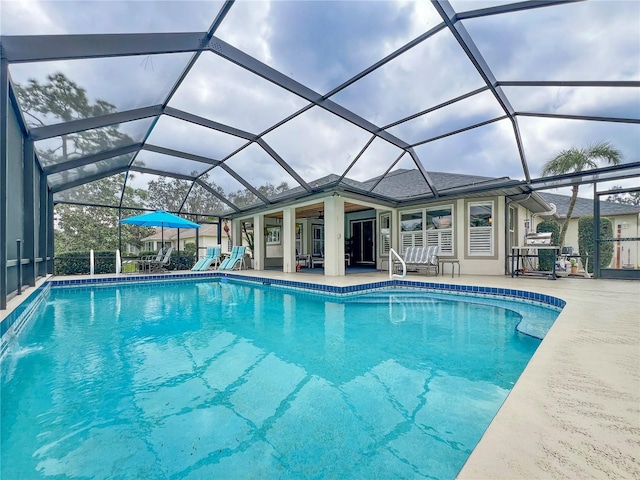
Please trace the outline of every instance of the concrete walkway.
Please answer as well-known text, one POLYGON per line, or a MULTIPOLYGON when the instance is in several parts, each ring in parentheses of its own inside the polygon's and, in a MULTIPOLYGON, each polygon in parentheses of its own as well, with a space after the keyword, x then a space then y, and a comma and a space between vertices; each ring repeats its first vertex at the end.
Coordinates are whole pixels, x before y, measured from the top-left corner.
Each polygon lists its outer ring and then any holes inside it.
MULTIPOLYGON (((567 304, 460 473, 459 479, 516 479, 617 478, 640 479, 640 282, 562 278, 555 281, 526 277, 466 276, 458 277, 437 277, 438 282, 519 289, 551 295, 564 299, 567 304)), ((389 276, 383 272, 354 274, 343 277, 328 277, 316 275, 285 274, 273 271, 257 272, 249 270, 237 274, 343 286, 385 280, 389 276)), ((410 274, 407 278, 413 281, 437 281, 434 277, 410 274)))

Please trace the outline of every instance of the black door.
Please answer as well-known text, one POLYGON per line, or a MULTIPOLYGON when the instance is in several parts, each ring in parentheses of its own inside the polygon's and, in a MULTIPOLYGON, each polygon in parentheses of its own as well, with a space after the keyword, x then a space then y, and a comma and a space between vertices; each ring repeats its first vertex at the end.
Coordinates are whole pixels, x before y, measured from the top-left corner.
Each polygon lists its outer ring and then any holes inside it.
POLYGON ((375 221, 372 219, 368 220, 356 220, 351 222, 352 257, 352 264, 365 264, 369 265, 374 264, 375 256, 374 234, 375 230, 375 221))

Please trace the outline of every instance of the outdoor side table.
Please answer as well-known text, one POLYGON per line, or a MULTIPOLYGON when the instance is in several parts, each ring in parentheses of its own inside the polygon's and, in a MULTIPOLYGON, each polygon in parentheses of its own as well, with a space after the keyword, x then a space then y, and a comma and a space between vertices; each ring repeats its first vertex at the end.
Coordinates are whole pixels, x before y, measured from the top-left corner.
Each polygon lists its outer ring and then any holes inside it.
POLYGON ((460 277, 460 264, 459 260, 455 259, 441 259, 439 260, 440 264, 440 272, 443 277, 444 275, 444 264, 447 263, 451 264, 452 268, 452 272, 451 275, 452 279, 454 276, 455 268, 456 264, 458 268, 458 277, 460 277))

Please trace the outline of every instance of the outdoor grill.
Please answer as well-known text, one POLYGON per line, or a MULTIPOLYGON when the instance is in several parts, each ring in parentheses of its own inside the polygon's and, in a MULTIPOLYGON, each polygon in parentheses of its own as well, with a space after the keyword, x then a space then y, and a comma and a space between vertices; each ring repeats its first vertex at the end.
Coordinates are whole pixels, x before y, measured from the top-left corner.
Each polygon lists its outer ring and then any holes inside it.
POLYGON ((526 235, 524 243, 524 246, 530 247, 541 246, 550 246, 552 241, 552 232, 543 232, 535 233, 533 232, 526 235))
POLYGON ((561 247, 552 245, 552 232, 533 232, 526 235, 522 246, 516 246, 512 247, 511 263, 511 277, 527 274, 542 275, 546 275, 555 280, 556 276, 555 264, 561 247), (534 258, 539 260, 540 256, 540 251, 547 251, 550 253, 544 255, 552 255, 552 267, 550 271, 546 271, 534 270, 535 266, 530 260, 534 258))

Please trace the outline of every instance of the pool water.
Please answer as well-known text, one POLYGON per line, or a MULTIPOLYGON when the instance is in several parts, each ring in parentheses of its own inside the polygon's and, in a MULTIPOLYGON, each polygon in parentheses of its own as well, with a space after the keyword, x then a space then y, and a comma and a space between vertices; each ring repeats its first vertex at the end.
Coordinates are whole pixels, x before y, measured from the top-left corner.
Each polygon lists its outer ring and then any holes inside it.
POLYGON ((302 293, 275 287, 215 281, 80 288, 54 288, 2 363, 1 478, 152 478, 156 479, 271 478, 413 478, 454 479, 541 341, 515 331, 527 306, 519 303, 519 313, 503 306, 482 303, 481 299, 389 290, 341 297, 302 293))

